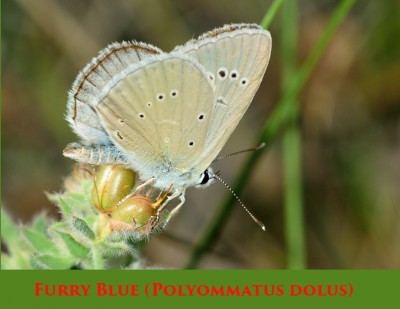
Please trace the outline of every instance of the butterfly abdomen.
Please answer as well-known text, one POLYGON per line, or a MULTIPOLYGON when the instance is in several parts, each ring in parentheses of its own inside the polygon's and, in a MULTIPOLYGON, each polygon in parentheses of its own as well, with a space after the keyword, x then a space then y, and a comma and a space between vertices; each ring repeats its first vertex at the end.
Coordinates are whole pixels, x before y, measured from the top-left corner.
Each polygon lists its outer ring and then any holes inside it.
POLYGON ((77 143, 71 143, 63 150, 63 155, 79 162, 96 165, 111 164, 117 164, 128 165, 129 161, 126 155, 120 152, 115 146, 111 145, 84 145, 77 143))

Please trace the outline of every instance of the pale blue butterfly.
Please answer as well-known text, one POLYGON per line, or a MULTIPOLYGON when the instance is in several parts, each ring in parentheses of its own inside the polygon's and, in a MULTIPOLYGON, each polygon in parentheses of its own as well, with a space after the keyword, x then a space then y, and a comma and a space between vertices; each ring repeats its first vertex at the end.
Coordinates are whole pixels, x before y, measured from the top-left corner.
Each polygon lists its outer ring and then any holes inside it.
POLYGON ((203 34, 196 40, 192 40, 168 53, 148 44, 133 42, 113 43, 103 50, 79 73, 69 93, 66 118, 72 128, 83 142, 68 145, 64 151, 64 155, 80 162, 92 164, 122 164, 137 171, 141 179, 162 190, 166 190, 173 184, 174 192, 169 199, 179 196, 181 201, 173 211, 177 211, 184 202, 184 194, 187 187, 209 185, 215 177, 210 165, 223 147, 249 106, 262 80, 269 61, 272 43, 270 33, 255 24, 231 24, 203 34))

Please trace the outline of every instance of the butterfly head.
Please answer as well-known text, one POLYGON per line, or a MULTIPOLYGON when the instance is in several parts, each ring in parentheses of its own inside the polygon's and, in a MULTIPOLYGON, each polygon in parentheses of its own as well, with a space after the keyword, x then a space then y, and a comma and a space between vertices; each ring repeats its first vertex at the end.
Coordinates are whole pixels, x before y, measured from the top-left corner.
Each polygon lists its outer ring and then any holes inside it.
POLYGON ((198 183, 196 186, 198 188, 205 188, 215 182, 215 175, 211 167, 209 167, 200 175, 198 183))

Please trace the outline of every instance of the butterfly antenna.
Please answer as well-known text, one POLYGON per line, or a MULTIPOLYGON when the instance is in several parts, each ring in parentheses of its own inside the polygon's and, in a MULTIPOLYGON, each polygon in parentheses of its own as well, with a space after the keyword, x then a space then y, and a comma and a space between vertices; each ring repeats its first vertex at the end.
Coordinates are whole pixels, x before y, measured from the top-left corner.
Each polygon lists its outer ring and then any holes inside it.
POLYGON ((266 231, 265 225, 253 215, 243 203, 238 196, 226 182, 216 173, 215 173, 211 176, 217 179, 231 192, 238 202, 243 208, 247 213, 254 221, 256 223, 260 226, 263 231, 266 231))
POLYGON ((229 157, 235 155, 243 153, 248 152, 256 151, 263 148, 266 144, 264 142, 259 145, 259 146, 243 150, 242 150, 232 153, 220 156, 215 159, 214 159, 213 163, 229 157))

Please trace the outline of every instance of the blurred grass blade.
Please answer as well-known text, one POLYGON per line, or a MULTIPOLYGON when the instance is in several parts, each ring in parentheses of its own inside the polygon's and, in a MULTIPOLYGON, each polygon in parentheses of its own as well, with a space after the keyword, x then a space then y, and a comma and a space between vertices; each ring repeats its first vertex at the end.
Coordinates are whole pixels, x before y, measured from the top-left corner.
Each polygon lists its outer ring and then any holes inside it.
POLYGON ((288 269, 301 269, 305 268, 305 232, 304 219, 302 186, 301 165, 301 133, 297 124, 296 118, 294 118, 292 123, 288 126, 283 138, 283 157, 285 192, 284 221, 286 248, 286 265, 288 269))
MULTIPOLYGON (((282 4, 284 0, 275 0, 263 18, 260 24, 264 29, 268 29, 276 14, 282 4)), ((288 0, 290 1, 292 0, 288 0)))
MULTIPOLYGON (((305 268, 305 250, 304 231, 303 204, 301 166, 301 132, 298 123, 298 108, 293 108, 292 119, 289 120, 288 126, 283 136, 283 157, 284 187, 285 196, 284 201, 284 222, 286 249, 286 267, 289 269, 301 269, 305 268)), ((282 23, 281 27, 282 35, 281 43, 282 57, 282 88, 283 92, 290 83, 292 77, 296 72, 297 25, 297 1, 286 1, 282 8, 282 23)), ((296 106, 296 98, 293 97, 289 105, 296 106)))
MULTIPOLYGON (((282 97, 276 106, 271 116, 264 126, 259 142, 265 142, 267 147, 253 153, 243 166, 234 184, 233 189, 237 194, 241 193, 245 185, 248 181, 255 165, 262 153, 269 147, 279 131, 283 128, 293 112, 293 107, 294 98, 296 98, 309 78, 322 54, 324 53, 333 35, 346 16, 356 0, 342 0, 336 8, 324 29, 322 34, 313 48, 310 54, 301 68, 293 78, 282 97)), ((187 268, 194 268, 204 253, 214 244, 225 224, 233 205, 236 201, 233 195, 229 194, 222 205, 217 210, 209 225, 206 228, 204 233, 194 248, 185 267, 187 268)))

